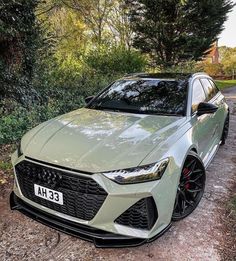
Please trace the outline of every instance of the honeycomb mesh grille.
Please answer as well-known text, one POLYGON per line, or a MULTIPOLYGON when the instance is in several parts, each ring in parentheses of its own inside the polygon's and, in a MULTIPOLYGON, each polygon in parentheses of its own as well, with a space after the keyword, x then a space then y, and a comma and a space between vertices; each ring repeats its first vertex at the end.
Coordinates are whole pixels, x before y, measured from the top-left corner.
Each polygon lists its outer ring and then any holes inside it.
POLYGON ((128 209, 115 220, 116 223, 134 228, 141 229, 149 230, 152 228, 156 221, 158 216, 156 206, 154 201, 152 197, 148 197, 140 200, 128 209))
POLYGON ((27 161, 23 161, 16 165, 15 169, 17 178, 21 191, 25 197, 41 205, 64 214, 89 221, 94 218, 107 196, 107 192, 99 185, 93 179, 75 175, 73 175, 65 171, 56 169, 27 161), (57 204, 39 197, 34 194, 34 183, 63 193, 63 205, 57 204))

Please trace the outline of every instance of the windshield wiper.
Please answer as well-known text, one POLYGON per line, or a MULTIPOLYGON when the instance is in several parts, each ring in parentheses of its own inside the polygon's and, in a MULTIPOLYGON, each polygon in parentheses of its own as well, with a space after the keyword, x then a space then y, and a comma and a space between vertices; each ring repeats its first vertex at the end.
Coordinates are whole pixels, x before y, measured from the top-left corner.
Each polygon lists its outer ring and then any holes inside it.
POLYGON ((141 111, 133 109, 127 108, 116 108, 101 106, 96 106, 92 107, 93 106, 89 107, 90 109, 101 110, 119 112, 135 113, 137 114, 138 113, 142 113, 141 111))
POLYGON ((112 111, 117 112, 122 111, 120 109, 116 108, 106 107, 100 106, 96 106, 94 107, 90 107, 88 108, 97 110, 112 111))

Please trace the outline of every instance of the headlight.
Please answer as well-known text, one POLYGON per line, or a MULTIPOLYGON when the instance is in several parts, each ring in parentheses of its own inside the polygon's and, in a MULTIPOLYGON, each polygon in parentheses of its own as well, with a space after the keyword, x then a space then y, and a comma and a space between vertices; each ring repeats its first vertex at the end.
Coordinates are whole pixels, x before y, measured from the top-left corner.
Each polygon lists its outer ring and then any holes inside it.
POLYGON ((17 148, 17 154, 18 158, 23 155, 23 153, 21 147, 21 142, 19 142, 17 148))
POLYGON ((160 162, 139 167, 126 169, 107 172, 104 172, 103 175, 104 175, 108 178, 120 184, 131 184, 144 182, 157 180, 161 178, 164 173, 169 162, 168 158, 165 159, 160 161, 160 162))

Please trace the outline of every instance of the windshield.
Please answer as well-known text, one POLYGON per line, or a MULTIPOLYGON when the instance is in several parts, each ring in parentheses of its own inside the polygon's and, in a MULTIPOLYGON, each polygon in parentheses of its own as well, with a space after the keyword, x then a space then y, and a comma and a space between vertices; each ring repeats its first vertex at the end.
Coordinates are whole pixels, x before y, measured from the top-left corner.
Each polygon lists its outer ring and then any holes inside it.
POLYGON ((89 104, 87 108, 102 110, 106 110, 123 111, 127 112, 151 114, 180 115, 185 115, 187 94, 187 80, 171 80, 149 79, 139 79, 137 80, 121 80, 114 83, 106 89, 89 104))

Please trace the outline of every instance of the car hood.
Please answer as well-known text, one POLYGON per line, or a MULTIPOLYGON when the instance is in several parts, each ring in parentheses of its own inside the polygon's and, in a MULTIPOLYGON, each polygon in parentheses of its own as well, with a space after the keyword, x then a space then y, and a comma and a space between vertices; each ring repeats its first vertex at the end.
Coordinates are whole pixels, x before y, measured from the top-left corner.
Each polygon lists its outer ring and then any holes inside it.
POLYGON ((172 139, 187 119, 184 117, 149 115, 124 113, 116 112, 102 111, 83 108, 61 116, 40 125, 29 132, 22 138, 21 144, 24 155, 39 160, 54 164, 88 172, 99 172, 138 166, 149 153, 156 147, 160 147, 160 153, 159 158, 170 147, 174 139, 172 139))

